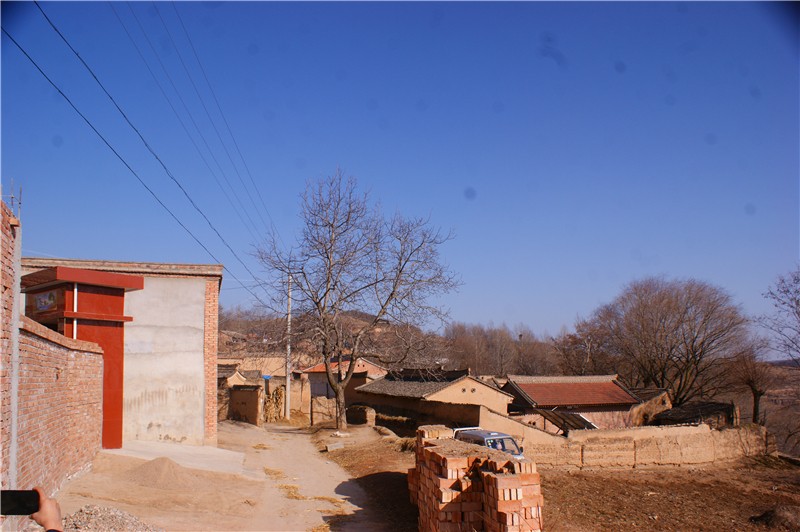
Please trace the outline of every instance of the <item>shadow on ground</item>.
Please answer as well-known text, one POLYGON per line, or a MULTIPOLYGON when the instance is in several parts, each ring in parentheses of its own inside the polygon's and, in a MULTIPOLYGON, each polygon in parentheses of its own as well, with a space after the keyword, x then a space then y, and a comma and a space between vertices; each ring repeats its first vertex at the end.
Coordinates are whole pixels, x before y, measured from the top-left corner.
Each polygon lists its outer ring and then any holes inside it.
POLYGON ((350 499, 356 490, 356 485, 363 492, 367 493, 368 500, 365 506, 350 516, 331 515, 322 517, 333 531, 371 530, 383 530, 397 532, 417 532, 417 508, 410 502, 407 485, 407 475, 399 472, 381 472, 363 476, 340 484, 336 489, 336 493, 344 498, 350 499))

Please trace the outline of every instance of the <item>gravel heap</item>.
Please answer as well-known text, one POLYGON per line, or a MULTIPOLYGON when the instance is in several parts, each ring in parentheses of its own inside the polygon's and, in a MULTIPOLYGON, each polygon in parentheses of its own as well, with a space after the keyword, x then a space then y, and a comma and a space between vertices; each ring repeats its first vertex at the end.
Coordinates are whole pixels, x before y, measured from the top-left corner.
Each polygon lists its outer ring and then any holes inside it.
POLYGON ((87 505, 76 512, 65 517, 63 521, 64 532, 81 531, 93 531, 97 532, 118 531, 145 532, 165 532, 161 529, 147 524, 138 518, 128 513, 115 508, 87 505))

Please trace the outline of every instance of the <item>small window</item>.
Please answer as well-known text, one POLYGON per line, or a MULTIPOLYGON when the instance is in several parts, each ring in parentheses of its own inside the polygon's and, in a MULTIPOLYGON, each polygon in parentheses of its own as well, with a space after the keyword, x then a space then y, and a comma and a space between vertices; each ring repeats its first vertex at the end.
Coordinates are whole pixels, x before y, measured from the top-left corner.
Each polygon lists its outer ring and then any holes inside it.
POLYGON ((462 393, 466 393, 466 388, 462 388, 462 393))
POLYGON ((476 392, 476 388, 472 388, 471 391, 471 393, 475 393, 476 392))

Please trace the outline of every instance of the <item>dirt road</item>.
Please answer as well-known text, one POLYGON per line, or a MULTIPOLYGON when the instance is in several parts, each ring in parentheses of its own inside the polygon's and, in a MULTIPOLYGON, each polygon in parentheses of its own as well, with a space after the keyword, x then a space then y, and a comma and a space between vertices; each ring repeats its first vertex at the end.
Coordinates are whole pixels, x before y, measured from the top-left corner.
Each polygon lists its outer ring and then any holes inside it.
POLYGON ((94 462, 92 471, 67 484, 58 495, 65 516, 86 505, 111 506, 128 512, 151 524, 170 530, 214 530, 295 531, 336 529, 345 527, 349 530, 380 530, 389 528, 369 512, 365 493, 344 470, 321 454, 304 431, 291 426, 273 426, 263 429, 240 423, 226 422, 219 424, 219 447, 243 453, 243 466, 239 474, 185 468, 167 457, 150 460, 101 452, 94 462))

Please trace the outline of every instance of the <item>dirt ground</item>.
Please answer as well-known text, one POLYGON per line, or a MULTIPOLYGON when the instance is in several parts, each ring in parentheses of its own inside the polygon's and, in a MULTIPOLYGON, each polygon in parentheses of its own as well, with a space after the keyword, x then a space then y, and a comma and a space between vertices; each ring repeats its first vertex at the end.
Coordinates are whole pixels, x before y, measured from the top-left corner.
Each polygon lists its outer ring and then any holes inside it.
MULTIPOLYGON (((800 467, 772 458, 766 458, 733 463, 725 466, 619 470, 571 471, 540 468, 544 498, 544 523, 547 530, 761 530, 767 530, 766 526, 749 522, 751 518, 781 505, 800 506, 800 467)), ((397 526, 397 530, 416 531, 416 508, 409 503, 405 474, 414 464, 413 452, 398 452, 397 440, 383 439, 362 427, 350 428, 357 435, 352 444, 330 453, 330 457, 348 471, 369 494, 371 505, 386 513, 397 526)))
MULTIPOLYGON (((305 430, 287 426, 271 426, 263 430, 245 424, 228 422, 220 424, 220 447, 244 453, 244 476, 188 469, 164 458, 149 461, 100 453, 91 472, 68 483, 58 495, 65 516, 88 504, 118 508, 165 530, 282 530, 295 531, 354 530, 411 532, 417 529, 417 511, 408 498, 406 473, 414 464, 412 440, 388 436, 370 427, 352 425, 344 438, 331 429, 305 430)), ((567 471, 541 468, 545 527, 550 530, 768 530, 764 525, 751 523, 749 519, 781 505, 800 506, 800 468, 772 457, 719 467, 634 470, 567 471)))
POLYGON ((362 488, 351 480, 346 472, 317 450, 311 441, 308 431, 289 426, 271 426, 264 430, 243 423, 227 422, 219 424, 219 447, 244 453, 244 474, 229 474, 185 468, 167 458, 150 460, 100 453, 93 463, 92 471, 70 482, 59 492, 58 497, 64 516, 88 505, 118 508, 135 516, 147 523, 168 530, 188 530, 321 531, 345 527, 349 530, 381 530, 382 522, 376 521, 367 507, 367 497, 362 488))

